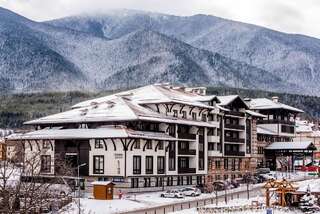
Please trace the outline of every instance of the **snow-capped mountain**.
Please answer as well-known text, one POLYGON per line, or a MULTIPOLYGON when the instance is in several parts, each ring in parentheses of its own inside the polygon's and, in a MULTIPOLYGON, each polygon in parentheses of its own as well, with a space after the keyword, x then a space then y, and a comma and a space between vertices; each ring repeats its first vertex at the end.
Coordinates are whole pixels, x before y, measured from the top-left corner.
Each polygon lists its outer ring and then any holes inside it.
POLYGON ((270 72, 283 80, 303 87, 305 89, 300 93, 306 93, 317 94, 320 90, 318 83, 320 76, 320 40, 302 35, 288 34, 257 26, 206 15, 199 15, 183 17, 138 11, 122 10, 106 12, 106 14, 93 16, 87 15, 71 17, 48 22, 53 25, 67 27, 110 38, 117 38, 140 29, 148 29, 157 31, 171 37, 174 37, 195 47, 215 52, 238 61, 244 62, 270 72))
MULTIPOLYGON (((313 68, 312 73, 314 79, 310 79, 308 72, 299 82, 285 75, 285 68, 295 68, 300 60, 290 60, 294 65, 285 65, 281 73, 275 71, 276 62, 269 66, 263 66, 269 62, 268 54, 274 58, 278 55, 266 50, 265 57, 260 64, 253 60, 246 60, 236 45, 243 37, 238 33, 243 28, 250 28, 253 34, 257 28, 264 29, 255 26, 229 21, 211 16, 200 16, 182 17, 137 11, 123 10, 112 11, 102 15, 87 15, 72 17, 40 23, 34 22, 5 9, 0 9, 0 90, 27 91, 49 91, 83 89, 88 90, 125 88, 157 82, 168 82, 195 85, 223 85, 248 88, 270 89, 276 91, 281 91, 301 93, 316 93, 320 87, 315 84, 319 74, 313 68), (230 24, 229 33, 218 26, 230 24), (240 38, 234 41, 228 37, 234 34, 240 38), (220 30, 215 36, 213 29, 220 30), (231 44, 224 49, 223 46, 227 46, 227 40, 231 44), (238 58, 234 54, 239 50, 238 58)), ((261 44, 258 39, 256 49, 247 54, 257 60, 259 56, 252 55, 251 52, 264 52, 260 48, 261 44)), ((301 70, 292 70, 290 75, 298 78, 301 70)), ((294 36, 263 29, 274 34, 290 37, 294 36)), ((304 38, 315 43, 319 43, 317 39, 304 38)), ((237 45, 241 48, 246 47, 242 42, 237 45)), ((249 40, 249 33, 242 35, 249 40)), ((305 64, 300 63, 300 67, 305 64)))

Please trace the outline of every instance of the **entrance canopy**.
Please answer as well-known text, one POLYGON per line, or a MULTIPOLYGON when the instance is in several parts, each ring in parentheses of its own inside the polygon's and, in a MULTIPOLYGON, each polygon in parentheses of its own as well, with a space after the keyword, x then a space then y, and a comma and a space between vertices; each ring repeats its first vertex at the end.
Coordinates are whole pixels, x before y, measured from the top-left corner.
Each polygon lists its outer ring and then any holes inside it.
POLYGON ((276 151, 281 152, 281 151, 286 152, 297 152, 308 151, 312 151, 316 150, 316 148, 314 144, 310 141, 295 141, 291 142, 275 142, 266 147, 266 150, 272 151, 276 151))

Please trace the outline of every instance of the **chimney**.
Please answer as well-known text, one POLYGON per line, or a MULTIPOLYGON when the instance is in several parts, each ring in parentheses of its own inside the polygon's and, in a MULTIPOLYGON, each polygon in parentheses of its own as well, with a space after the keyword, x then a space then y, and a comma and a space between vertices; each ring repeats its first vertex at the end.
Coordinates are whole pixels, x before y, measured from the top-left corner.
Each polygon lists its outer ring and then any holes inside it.
POLYGON ((273 96, 272 99, 273 102, 278 103, 279 99, 279 97, 277 96, 273 96))

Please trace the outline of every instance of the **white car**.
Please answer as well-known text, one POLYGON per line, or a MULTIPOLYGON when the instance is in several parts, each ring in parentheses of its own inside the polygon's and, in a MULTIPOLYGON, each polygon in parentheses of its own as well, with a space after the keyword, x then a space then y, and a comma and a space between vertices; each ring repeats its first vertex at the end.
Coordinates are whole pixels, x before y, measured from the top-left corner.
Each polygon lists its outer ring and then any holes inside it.
POLYGON ((187 187, 185 188, 180 189, 180 191, 183 195, 187 196, 191 196, 193 197, 198 196, 202 193, 201 192, 200 190, 196 188, 187 187))
POLYGON ((184 196, 180 191, 176 190, 169 190, 164 193, 160 193, 162 194, 160 195, 161 197, 170 198, 184 198, 184 196))

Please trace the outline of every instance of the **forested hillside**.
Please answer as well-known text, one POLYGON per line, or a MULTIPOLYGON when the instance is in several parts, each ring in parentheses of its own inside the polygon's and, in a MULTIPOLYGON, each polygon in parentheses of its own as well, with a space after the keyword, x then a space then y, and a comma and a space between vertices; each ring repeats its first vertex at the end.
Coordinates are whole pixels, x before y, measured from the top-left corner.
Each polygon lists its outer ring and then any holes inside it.
MULTIPOLYGON (((95 93, 73 92, 42 93, 20 94, 0 95, 1 102, 0 103, 0 128, 23 128, 23 122, 29 120, 55 113, 67 110, 72 105, 85 100, 106 95, 116 91, 105 91, 103 92, 95 93)), ((307 114, 304 116, 315 118, 319 118, 320 108, 320 97, 278 93, 255 90, 249 90, 233 88, 211 87, 207 89, 209 94, 223 95, 234 94, 239 94, 243 97, 249 97, 253 98, 260 97, 266 97, 279 96, 281 102, 303 109, 307 114)))

